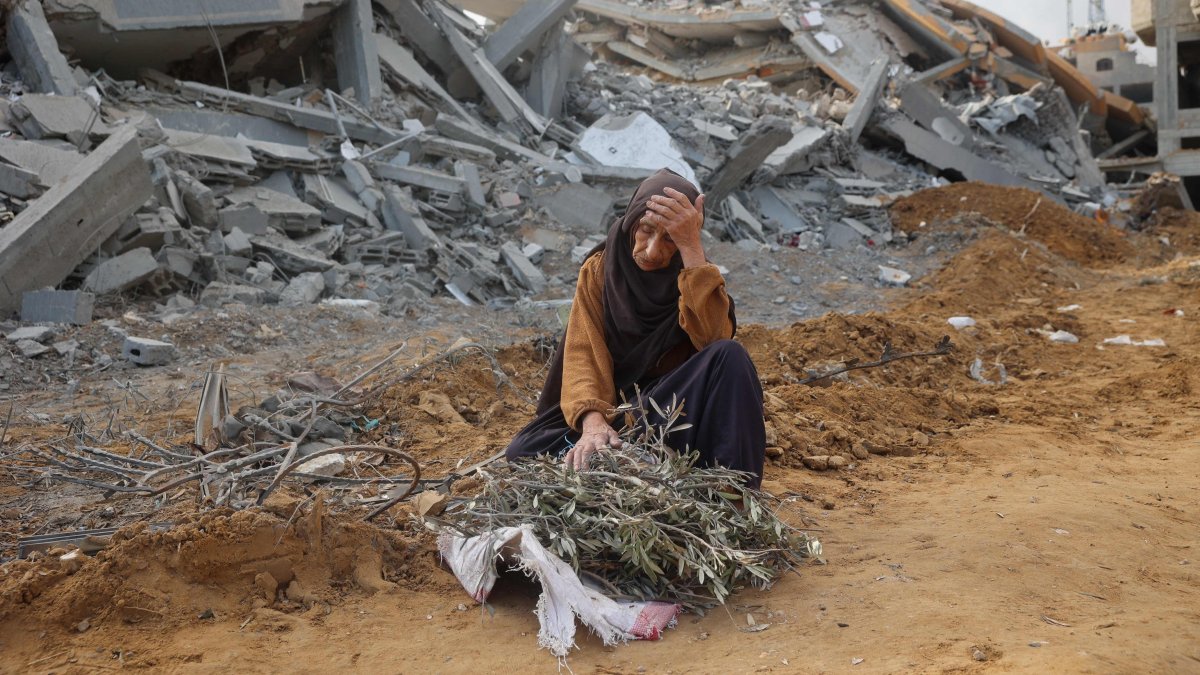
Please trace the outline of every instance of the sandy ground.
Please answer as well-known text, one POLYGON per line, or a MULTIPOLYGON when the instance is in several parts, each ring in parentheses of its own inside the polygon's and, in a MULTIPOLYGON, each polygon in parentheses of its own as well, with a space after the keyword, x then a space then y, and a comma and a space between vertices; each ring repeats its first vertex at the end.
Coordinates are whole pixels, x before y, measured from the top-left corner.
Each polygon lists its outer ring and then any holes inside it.
MULTIPOLYGON (((575 673, 872 672, 1200 672, 1200 469, 1199 425, 1200 222, 1180 216, 1161 217, 1158 228, 1133 237, 1071 219, 1042 204, 1032 219, 1016 193, 958 187, 897 208, 897 221, 911 217, 917 245, 937 228, 972 229, 971 241, 942 269, 923 278, 882 313, 833 314, 783 327, 750 326, 740 334, 764 376, 772 449, 764 488, 789 499, 789 518, 823 540, 824 559, 782 579, 770 591, 744 590, 704 617, 686 615, 661 641, 608 647, 584 638, 567 663, 575 673), (945 332, 953 333, 955 354, 856 374, 825 389, 795 385, 806 367, 850 357, 872 358, 887 339, 900 351, 927 349, 945 332), (1004 386, 981 385, 966 374, 975 357, 1008 373, 1004 386), (804 469, 803 458, 833 454, 853 460, 843 472, 804 469), (985 223, 970 215, 989 199, 1013 205, 985 223), (1102 345, 1104 338, 1164 339, 1166 347, 1102 345), (973 315, 979 325, 958 333, 945 324, 946 316, 973 315), (1069 329, 1079 344, 1053 344, 1040 331, 1069 329), (748 633, 747 613, 768 629, 748 633)), ((188 516, 186 499, 166 508, 182 523, 169 533, 132 532, 77 570, 65 570, 53 559, 0 566, 0 672, 91 673, 115 668, 155 672, 556 672, 559 665, 536 645, 535 589, 521 578, 506 578, 486 609, 472 603, 438 564, 433 543, 398 510, 395 528, 359 525, 346 514, 313 513, 284 494, 265 512, 188 516)), ((384 390, 370 414, 396 422, 389 430, 434 473, 502 446, 531 410, 516 392, 498 389, 481 363, 467 359, 384 390), (446 395, 463 419, 448 421, 420 402, 421 391, 446 395)), ((95 497, 43 486, 30 490, 10 484, 0 488, 0 522, 9 533, 41 527, 51 514, 26 512, 53 494, 72 520, 98 508, 95 497)), ((542 360, 533 342, 520 342, 497 353, 520 392, 536 390, 542 360)), ((13 425, 11 439, 36 440, 42 430, 13 425)), ((169 378, 146 376, 143 391, 170 386, 169 378)), ((344 365, 371 362, 361 353, 344 365)))

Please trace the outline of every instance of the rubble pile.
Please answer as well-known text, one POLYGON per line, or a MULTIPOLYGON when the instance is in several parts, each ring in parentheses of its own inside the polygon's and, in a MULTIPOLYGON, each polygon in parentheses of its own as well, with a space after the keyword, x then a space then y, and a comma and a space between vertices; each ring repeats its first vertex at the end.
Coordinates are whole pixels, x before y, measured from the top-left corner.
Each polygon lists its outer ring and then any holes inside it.
POLYGON ((544 260, 581 260, 636 182, 665 164, 698 183, 708 195, 710 234, 755 248, 765 244, 820 249, 886 245, 895 237, 885 207, 919 188, 965 179, 1036 188, 1058 202, 1097 209, 1113 203, 1091 152, 1101 141, 1096 114, 1119 118, 1116 97, 1077 119, 1078 87, 1058 87, 1071 73, 1015 46, 1020 30, 993 30, 998 19, 966 3, 835 2, 629 3, 595 0, 532 0, 497 18, 501 3, 460 3, 495 20, 486 23, 437 0, 306 0, 279 12, 226 10, 190 17, 150 4, 134 13, 122 4, 23 0, 6 12, 7 40, 13 63, 1 73, 0 185, 6 223, 0 231, 0 313, 32 322, 87 323, 97 296, 135 291, 161 297, 163 313, 187 313, 193 305, 350 303, 400 317, 436 296, 501 307, 523 296, 569 297, 569 274, 547 274, 544 260))

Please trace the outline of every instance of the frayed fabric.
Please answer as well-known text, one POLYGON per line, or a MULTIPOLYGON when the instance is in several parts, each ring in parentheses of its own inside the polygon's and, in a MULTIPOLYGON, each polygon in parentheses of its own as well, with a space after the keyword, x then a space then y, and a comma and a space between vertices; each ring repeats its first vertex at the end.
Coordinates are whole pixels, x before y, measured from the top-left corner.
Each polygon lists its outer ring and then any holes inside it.
POLYGON ((497 564, 506 561, 511 562, 541 585, 542 591, 535 610, 540 625, 538 637, 539 647, 545 648, 561 660, 576 646, 575 638, 577 618, 609 646, 635 639, 659 640, 663 630, 674 625, 681 608, 678 604, 659 602, 617 602, 583 583, 570 565, 542 545, 529 525, 500 528, 471 538, 444 530, 439 537, 439 548, 442 556, 469 595, 479 602, 485 602, 498 578, 497 564))

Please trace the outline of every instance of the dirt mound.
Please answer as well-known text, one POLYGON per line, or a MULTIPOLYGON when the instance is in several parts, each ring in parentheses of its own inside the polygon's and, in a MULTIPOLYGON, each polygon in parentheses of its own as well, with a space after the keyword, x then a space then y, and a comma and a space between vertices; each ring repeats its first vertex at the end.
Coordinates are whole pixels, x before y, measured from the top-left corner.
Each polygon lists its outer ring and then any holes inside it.
POLYGON ((967 182, 921 191, 894 203, 890 210, 893 226, 908 233, 913 233, 955 226, 950 220, 968 214, 986 214, 987 220, 1012 230, 1022 232, 1054 252, 1082 265, 1101 267, 1126 260, 1135 251, 1118 228, 1076 214, 1033 190, 967 182))
POLYGON ((831 314, 778 331, 751 325, 738 336, 753 356, 764 384, 771 464, 790 467, 800 466, 806 457, 841 455, 846 462, 865 459, 869 454, 913 455, 932 444, 931 436, 962 424, 975 416, 995 413, 995 405, 967 375, 966 352, 959 351, 943 356, 900 361, 884 367, 854 371, 830 381, 825 387, 795 384, 810 371, 823 371, 836 364, 854 359, 864 362, 878 359, 886 342, 891 342, 896 353, 929 351, 947 331, 931 322, 905 321, 870 312, 862 315, 831 314))
POLYGON ((1179 400, 1190 399, 1194 391, 1195 373, 1200 373, 1200 357, 1186 356, 1179 361, 1161 365, 1149 372, 1142 371, 1123 376, 1100 389, 1098 394, 1101 399, 1112 403, 1136 401, 1144 401, 1152 397, 1170 400, 1179 400))
POLYGON ((1010 306, 1015 302, 1025 302, 1032 308, 1047 302, 1034 303, 1034 299, 1051 299, 1061 296, 1063 291, 1075 288, 1088 278, 1087 272, 1070 269, 1039 243, 996 229, 988 229, 981 233, 980 238, 954 257, 940 270, 920 280, 919 286, 928 291, 906 306, 905 311, 943 314, 947 317, 954 315, 972 315, 978 319, 992 314, 999 308, 1010 306))
POLYGON ((298 514, 297 501, 281 497, 270 504, 271 511, 217 512, 196 516, 165 531, 151 531, 142 523, 117 531, 110 546, 92 558, 81 555, 63 562, 64 549, 6 565, 0 583, 0 624, 15 621, 77 630, 111 621, 160 625, 194 622, 198 616, 245 615, 268 617, 279 612, 297 612, 334 603, 347 594, 369 594, 399 586, 412 588, 432 582, 437 554, 427 545, 413 543, 396 531, 326 515, 320 507, 290 521, 298 514))

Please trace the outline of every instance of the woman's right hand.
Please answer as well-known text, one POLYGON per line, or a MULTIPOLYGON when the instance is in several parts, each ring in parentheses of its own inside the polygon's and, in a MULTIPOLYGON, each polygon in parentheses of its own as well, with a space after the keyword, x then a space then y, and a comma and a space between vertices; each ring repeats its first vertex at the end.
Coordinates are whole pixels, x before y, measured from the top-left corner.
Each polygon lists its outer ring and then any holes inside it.
POLYGON ((577 471, 587 469, 591 456, 602 449, 621 447, 622 441, 617 433, 608 422, 604 414, 597 411, 589 411, 584 417, 582 425, 582 434, 580 439, 564 457, 564 463, 567 467, 577 471))

